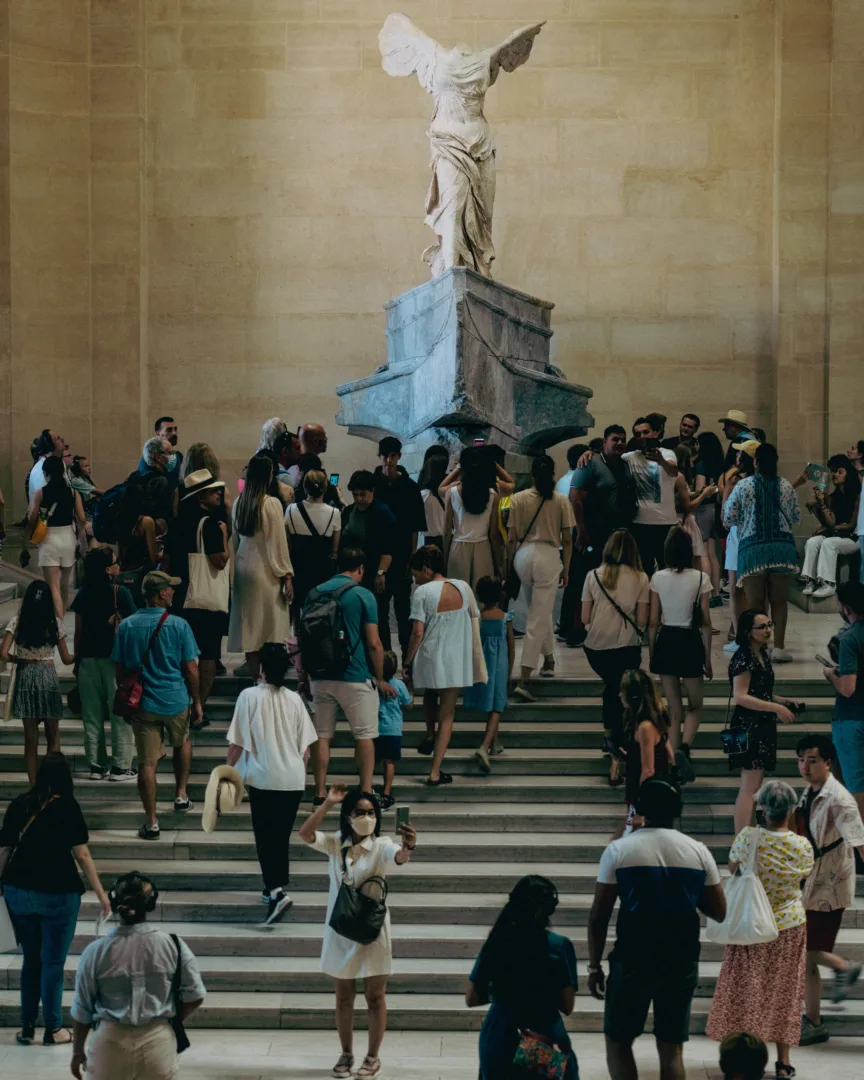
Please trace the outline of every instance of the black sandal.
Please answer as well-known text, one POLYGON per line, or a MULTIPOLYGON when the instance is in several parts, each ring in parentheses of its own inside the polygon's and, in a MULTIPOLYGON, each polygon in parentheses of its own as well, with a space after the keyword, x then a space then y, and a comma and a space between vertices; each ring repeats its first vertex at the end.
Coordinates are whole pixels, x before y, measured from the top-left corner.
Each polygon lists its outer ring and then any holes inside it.
POLYGON ((775 1074, 776 1080, 792 1080, 796 1075, 796 1070, 791 1064, 787 1065, 780 1062, 775 1062, 775 1074))
POLYGON ((43 1035, 42 1046, 59 1045, 69 1045, 73 1040, 71 1030, 61 1027, 56 1029, 46 1029, 43 1035), (56 1036, 63 1032, 68 1038, 57 1039, 56 1036))
POLYGON ((21 1031, 17 1032, 15 1036, 15 1039, 18 1044, 24 1046, 31 1046, 35 1035, 35 1024, 33 1025, 23 1025, 21 1031))
POLYGON ((434 780, 429 777, 426 781, 426 786, 435 787, 453 783, 453 779, 452 775, 440 772, 438 780, 434 780))

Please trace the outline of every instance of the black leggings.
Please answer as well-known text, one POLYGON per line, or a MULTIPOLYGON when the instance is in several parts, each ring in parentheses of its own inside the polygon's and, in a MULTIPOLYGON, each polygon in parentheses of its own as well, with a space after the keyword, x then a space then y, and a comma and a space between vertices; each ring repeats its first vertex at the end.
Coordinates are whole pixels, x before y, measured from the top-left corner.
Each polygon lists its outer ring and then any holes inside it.
POLYGON ((604 682, 602 713, 604 729, 610 736, 617 746, 623 745, 623 705, 620 698, 620 686, 624 672, 641 666, 641 646, 629 646, 620 648, 604 650, 596 650, 584 647, 585 655, 592 669, 604 682))
POLYGON ((265 890, 274 891, 289 884, 289 853, 290 837, 303 793, 298 791, 265 790, 249 786, 247 790, 249 794, 252 823, 258 859, 261 868, 265 890))

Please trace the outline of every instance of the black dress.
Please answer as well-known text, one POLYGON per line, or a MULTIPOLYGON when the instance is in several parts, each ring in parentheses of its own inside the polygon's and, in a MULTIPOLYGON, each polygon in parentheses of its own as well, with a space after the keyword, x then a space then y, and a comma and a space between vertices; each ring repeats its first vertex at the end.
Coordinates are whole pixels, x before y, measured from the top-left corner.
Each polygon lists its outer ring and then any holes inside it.
MULTIPOLYGON (((736 706, 731 718, 731 727, 747 730, 749 735, 748 748, 744 753, 729 755, 729 770, 741 769, 773 771, 776 766, 777 734, 777 718, 774 712, 759 712, 736 706)), ((749 695, 764 701, 772 701, 775 678, 770 657, 764 653, 762 663, 748 647, 740 647, 733 656, 729 666, 730 694, 735 676, 750 671, 749 695)))

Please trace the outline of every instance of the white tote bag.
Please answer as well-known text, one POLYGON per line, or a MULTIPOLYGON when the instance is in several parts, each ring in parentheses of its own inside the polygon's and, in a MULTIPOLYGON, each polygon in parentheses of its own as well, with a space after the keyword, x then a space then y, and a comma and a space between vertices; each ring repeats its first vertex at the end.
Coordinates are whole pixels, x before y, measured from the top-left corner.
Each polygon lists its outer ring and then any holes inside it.
POLYGON ((9 953, 17 950, 17 941, 5 898, 0 894, 0 953, 9 953))
POLYGON ((741 869, 741 874, 728 878, 724 884, 727 903, 727 913, 724 922, 718 923, 709 918, 707 922, 706 935, 707 940, 721 945, 750 945, 770 942, 776 939, 779 933, 771 906, 764 888, 756 872, 756 867, 761 829, 756 827, 751 836, 751 850, 746 863, 741 869))
POLYGON ((229 609, 230 583, 230 574, 227 566, 221 570, 215 569, 203 549, 203 529, 206 519, 202 517, 198 526, 196 547, 198 553, 190 553, 188 557, 189 567, 189 584, 183 608, 227 613, 229 609))

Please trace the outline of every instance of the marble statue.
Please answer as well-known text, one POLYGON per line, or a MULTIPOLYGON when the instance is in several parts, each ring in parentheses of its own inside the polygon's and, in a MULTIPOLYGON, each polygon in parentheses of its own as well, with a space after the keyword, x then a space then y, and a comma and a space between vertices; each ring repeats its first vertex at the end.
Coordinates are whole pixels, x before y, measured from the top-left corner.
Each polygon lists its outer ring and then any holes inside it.
POLYGON ((511 34, 501 45, 478 52, 463 44, 447 50, 417 28, 405 14, 389 14, 378 37, 385 72, 396 77, 416 73, 423 88, 434 96, 435 106, 429 133, 432 156, 432 178, 426 202, 426 224, 437 234, 437 242, 425 251, 423 257, 435 277, 452 267, 465 266, 489 278, 495 254, 492 239, 492 221, 496 182, 495 145, 483 109, 486 92, 495 83, 501 68, 510 73, 527 61, 543 22, 527 26, 511 34))

